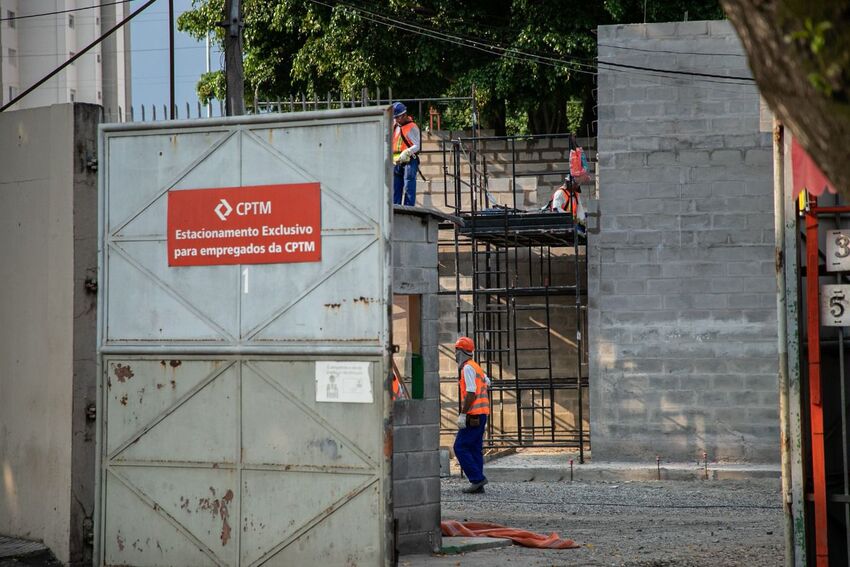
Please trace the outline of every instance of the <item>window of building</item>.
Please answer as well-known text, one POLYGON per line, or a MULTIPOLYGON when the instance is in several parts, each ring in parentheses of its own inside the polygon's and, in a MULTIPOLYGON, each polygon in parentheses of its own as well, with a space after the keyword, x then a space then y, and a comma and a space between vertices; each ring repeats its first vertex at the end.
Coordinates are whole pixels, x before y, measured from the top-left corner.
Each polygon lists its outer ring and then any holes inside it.
POLYGON ((74 28, 75 21, 74 16, 75 15, 69 14, 68 17, 68 24, 69 28, 74 28))
POLYGON ((98 91, 97 94, 97 99, 100 100, 102 99, 102 95, 101 91, 98 91))
MULTIPOLYGON (((69 53, 69 59, 73 58, 75 56, 75 52, 71 51, 69 53)), ((72 63, 71 63, 72 65, 74 64, 72 63)))
POLYGON ((16 26, 16 13, 13 11, 8 11, 7 9, 7 17, 10 29, 11 28, 15 28, 16 26))
POLYGON ((9 64, 16 67, 18 62, 18 57, 17 50, 10 48, 8 50, 8 56, 9 64))
POLYGON ((96 59, 97 63, 101 63, 101 54, 98 53, 96 56, 96 59))
POLYGON ((69 94, 70 98, 70 102, 75 102, 76 96, 76 92, 74 89, 70 89, 69 94))

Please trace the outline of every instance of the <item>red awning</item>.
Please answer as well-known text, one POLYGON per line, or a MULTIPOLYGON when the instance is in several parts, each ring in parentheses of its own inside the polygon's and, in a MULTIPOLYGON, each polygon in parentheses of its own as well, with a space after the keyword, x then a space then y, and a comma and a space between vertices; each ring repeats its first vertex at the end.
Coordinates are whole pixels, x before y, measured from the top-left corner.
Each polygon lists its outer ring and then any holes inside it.
POLYGON ((799 144, 795 138, 792 138, 792 150, 791 148, 792 169, 793 195, 795 199, 804 187, 810 195, 819 196, 826 190, 833 194, 837 192, 835 188, 805 150, 799 144))

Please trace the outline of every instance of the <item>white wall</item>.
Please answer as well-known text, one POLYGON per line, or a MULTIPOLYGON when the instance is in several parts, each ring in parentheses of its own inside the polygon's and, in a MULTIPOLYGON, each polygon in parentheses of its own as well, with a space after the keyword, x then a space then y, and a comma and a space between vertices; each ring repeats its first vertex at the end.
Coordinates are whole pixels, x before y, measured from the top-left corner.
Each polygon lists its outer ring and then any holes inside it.
POLYGON ((73 323, 73 105, 65 104, 46 108, 0 113, 0 280, 5 283, 0 299, 0 484, 0 534, 43 540, 61 561, 68 561, 71 466, 72 351, 73 323))

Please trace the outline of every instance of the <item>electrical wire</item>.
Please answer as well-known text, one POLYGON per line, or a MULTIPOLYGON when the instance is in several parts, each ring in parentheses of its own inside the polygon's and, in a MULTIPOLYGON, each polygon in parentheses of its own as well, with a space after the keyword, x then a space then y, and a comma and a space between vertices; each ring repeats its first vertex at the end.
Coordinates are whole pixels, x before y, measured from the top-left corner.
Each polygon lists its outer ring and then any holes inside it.
MULTIPOLYGON (((404 22, 342 2, 331 4, 322 0, 309 0, 315 4, 319 4, 332 9, 337 6, 348 8, 359 13, 366 19, 389 27, 393 27, 421 35, 490 53, 522 60, 522 56, 535 62, 555 67, 562 66, 575 66, 572 70, 580 73, 595 74, 585 68, 594 68, 594 65, 581 63, 575 59, 571 60, 550 57, 522 51, 514 48, 506 48, 435 30, 419 25, 404 22)), ((747 84, 754 84, 754 80, 750 77, 722 75, 692 71, 673 70, 622 64, 608 61, 599 61, 596 68, 600 65, 651 72, 651 73, 680 75, 698 77, 706 82, 718 82, 722 84, 740 84, 731 81, 743 81, 747 84), (708 81, 709 78, 722 79, 722 81, 708 81)))
POLYGON ((631 47, 617 45, 598 43, 598 47, 603 47, 626 50, 653 53, 661 53, 678 54, 704 56, 719 56, 742 57, 746 57, 746 55, 738 53, 694 52, 657 49, 651 49, 631 47))
POLYGON ((20 16, 16 16, 3 18, 0 18, 0 22, 8 21, 21 20, 31 18, 56 15, 104 7, 120 4, 127 4, 132 0, 118 0, 116 1, 108 2, 94 5, 57 11, 39 13, 20 16))
MULTIPOLYGON (((487 44, 481 43, 490 48, 464 43, 460 38, 411 24, 394 20, 387 22, 368 17, 372 14, 380 19, 380 15, 369 13, 365 16, 361 14, 364 19, 392 28, 399 29, 441 41, 455 44, 464 47, 469 47, 492 55, 503 56, 509 59, 527 63, 532 62, 550 66, 555 68, 566 67, 571 63, 580 67, 571 69, 579 73, 597 76, 598 66, 567 61, 487 44), (593 69, 591 72, 585 68, 593 69)), ((671 83, 656 82, 649 79, 680 81, 681 77, 611 68, 603 61, 603 68, 612 72, 642 78, 652 85, 665 86, 670 86, 671 83)), ((691 77, 691 88, 711 89, 712 91, 740 95, 742 91, 723 89, 708 85, 695 84, 696 81, 723 85, 738 86, 755 86, 748 78, 746 83, 734 82, 727 80, 721 81, 696 77, 691 77)), ((332 8, 336 6, 318 0, 310 0, 311 2, 332 8)), ((348 7, 357 11, 355 7, 339 3, 344 7, 348 7)), ((680 85, 675 81, 672 85, 680 85)))
MULTIPOLYGON (((379 20, 381 16, 367 11, 367 15, 362 15, 363 11, 351 6, 340 3, 339 5, 361 12, 361 16, 365 19, 391 28, 395 28, 438 40, 478 50, 493 55, 502 56, 509 59, 525 63, 530 62, 546 65, 556 68, 566 67, 571 63, 580 67, 571 69, 579 73, 597 76, 597 66, 566 61, 486 44, 478 45, 464 43, 462 38, 395 20, 388 22, 379 20), (592 71, 584 68, 594 69, 592 71)), ((647 81, 650 85, 665 86, 670 86, 672 83, 657 82, 650 79, 674 81, 673 85, 679 85, 680 77, 619 69, 606 67, 606 62, 601 62, 603 69, 609 70, 614 73, 639 77, 647 81)), ((692 88, 710 89, 715 92, 722 92, 730 94, 740 95, 742 91, 717 88, 713 86, 696 84, 696 81, 734 86, 755 86, 750 82, 745 83, 733 82, 727 80, 721 81, 696 77, 690 77, 692 88)), ((319 0, 310 0, 311 2, 331 8, 336 6, 319 0)))
MULTIPOLYGON (((34 57, 47 57, 64 56, 66 53, 30 53, 26 54, 19 54, 15 56, 16 59, 34 57)), ((166 47, 164 48, 144 48, 138 49, 134 48, 129 50, 131 54, 149 52, 158 52, 167 51, 170 49, 166 47)), ((183 46, 173 48, 176 50, 199 49, 205 49, 205 45, 198 45, 196 46, 183 46)), ((5 59, 9 60, 14 59, 10 56, 0 54, 0 60, 5 59)), ((96 55, 96 53, 91 53, 91 55, 96 55)))
POLYGON ((55 68, 32 85, 28 87, 21 93, 14 97, 8 102, 0 106, 0 112, 3 112, 12 106, 45 83, 64 69, 73 64, 74 62, 114 33, 129 23, 140 14, 156 2, 158 0, 147 0, 142 6, 118 22, 108 30, 69 59, 55 68))

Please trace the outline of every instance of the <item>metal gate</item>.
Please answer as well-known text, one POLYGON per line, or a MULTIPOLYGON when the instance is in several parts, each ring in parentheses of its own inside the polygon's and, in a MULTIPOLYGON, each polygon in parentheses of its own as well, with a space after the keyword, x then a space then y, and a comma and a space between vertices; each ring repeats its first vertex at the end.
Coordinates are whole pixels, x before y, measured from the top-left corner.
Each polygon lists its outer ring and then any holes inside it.
POLYGON ((100 565, 386 565, 390 560, 392 526, 387 384, 390 292, 388 146, 390 116, 381 108, 167 124, 106 126, 101 132, 99 349, 101 369, 98 416, 99 454, 96 547, 100 565), (167 193, 181 190, 316 182, 321 186, 321 262, 306 263, 168 267, 166 247, 167 193), (333 404, 318 385, 332 366, 361 370, 360 399, 333 404))
POLYGON ((802 532, 805 526, 809 564, 817 565, 847 565, 850 558, 850 450, 848 426, 848 380, 845 361, 850 351, 845 330, 850 323, 850 229, 847 222, 850 209, 837 195, 823 195, 819 198, 805 194, 799 202, 803 204, 799 224, 805 229, 799 233, 798 287, 804 294, 803 300, 797 304, 799 320, 803 321, 805 350, 802 354, 802 401, 799 410, 803 418, 801 429, 805 437, 801 444, 805 455, 803 471, 806 492, 805 513, 797 513, 807 521, 797 528, 802 532))

